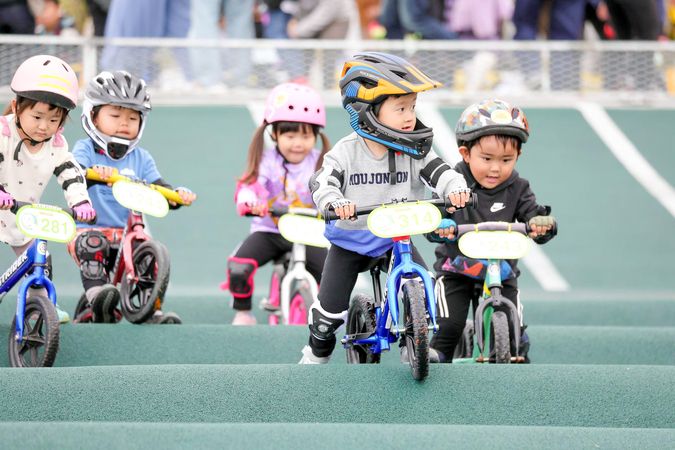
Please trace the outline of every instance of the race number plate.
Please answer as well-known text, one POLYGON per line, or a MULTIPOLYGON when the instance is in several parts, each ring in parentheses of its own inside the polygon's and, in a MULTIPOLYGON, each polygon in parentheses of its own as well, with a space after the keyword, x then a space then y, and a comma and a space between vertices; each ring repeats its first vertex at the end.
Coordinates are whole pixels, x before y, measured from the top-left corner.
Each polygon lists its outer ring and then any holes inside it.
POLYGON ((163 217, 167 215, 169 208, 168 202, 162 194, 143 184, 125 181, 118 181, 113 184, 113 194, 116 200, 123 206, 129 209, 156 217, 163 217))
POLYGON ((291 242, 316 247, 328 248, 330 244, 328 240, 324 237, 325 224, 323 220, 317 218, 301 215, 289 214, 285 214, 278 220, 278 227, 281 234, 284 238, 291 242))
POLYGON ((530 238, 518 232, 512 231, 472 231, 461 236, 458 244, 461 252, 468 257, 479 259, 518 259, 523 257, 529 252, 532 242, 530 238))
POLYGON ((74 219, 66 212, 60 208, 47 205, 34 204, 22 206, 16 214, 16 222, 19 229, 23 234, 29 237, 64 243, 70 242, 74 237, 76 230, 76 225, 74 219))
POLYGON ((441 213, 437 207, 429 203, 425 202, 413 203, 411 202, 381 206, 370 213, 367 222, 368 227, 372 233, 379 237, 385 238, 389 238, 427 233, 436 229, 441 221, 441 213))

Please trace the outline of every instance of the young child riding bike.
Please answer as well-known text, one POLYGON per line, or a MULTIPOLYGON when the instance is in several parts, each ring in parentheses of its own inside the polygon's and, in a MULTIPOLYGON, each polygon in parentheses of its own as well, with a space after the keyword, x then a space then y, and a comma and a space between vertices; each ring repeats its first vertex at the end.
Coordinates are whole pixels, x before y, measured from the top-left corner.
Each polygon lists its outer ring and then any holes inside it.
MULTIPOLYGON (((246 170, 237 183, 235 198, 238 213, 255 215, 250 228, 250 234, 228 259, 227 280, 223 287, 231 292, 233 299, 233 307, 236 311, 232 325, 253 325, 257 322, 251 311, 254 286, 254 274, 259 267, 291 250, 293 244, 280 235, 275 219, 268 216, 268 210, 272 207, 314 207, 308 187, 309 179, 322 163, 324 155, 330 147, 328 138, 321 130, 326 124, 325 106, 318 93, 308 86, 291 83, 284 83, 274 88, 267 97, 263 123, 256 129, 249 147, 246 170), (273 148, 264 149, 264 134, 270 125, 270 135, 275 144, 273 148), (319 136, 322 141, 322 151, 315 148, 319 136)), ((318 283, 320 280, 326 253, 324 248, 308 246, 306 250, 307 268, 318 283)))
MULTIPOLYGON (((463 175, 477 198, 478 207, 454 214, 451 219, 444 219, 442 227, 427 236, 430 240, 443 243, 435 249, 437 282, 442 288, 437 299, 439 330, 431 341, 430 362, 451 362, 454 350, 464 329, 470 304, 481 294, 480 288, 485 277, 486 266, 485 261, 471 259, 461 254, 456 241, 452 240, 457 224, 475 223, 489 221, 517 222, 528 223, 532 229, 530 236, 539 244, 546 243, 557 234, 556 220, 550 214, 550 207, 538 204, 528 182, 515 171, 515 165, 529 136, 529 126, 525 114, 518 108, 498 99, 489 99, 473 104, 464 110, 456 126, 457 143, 463 160, 454 167, 463 175)), ((518 307, 519 295, 517 280, 520 273, 516 260, 508 260, 509 269, 502 268, 503 287, 502 294, 518 307)), ((529 340, 523 336, 519 353, 528 361, 529 340)))
MULTIPOLYGON (((147 122, 147 118, 151 105, 145 81, 125 71, 103 72, 90 81, 86 89, 81 120, 83 128, 89 137, 78 141, 72 151, 80 167, 93 169, 104 179, 110 176, 114 169, 123 175, 173 189, 162 178, 150 153, 138 145, 147 122)), ((105 183, 89 182, 89 190, 92 201, 99 215, 96 225, 78 224, 78 236, 68 246, 69 252, 80 268, 82 282, 94 322, 114 323, 119 320, 115 313, 121 296, 116 287, 108 283, 108 275, 113 266, 129 211, 118 203, 113 196, 111 187, 105 183)), ((175 189, 187 206, 191 204, 197 196, 186 188, 175 189)), ((158 310, 150 321, 161 322, 162 312, 158 310)), ((178 204, 171 204, 172 209, 178 208, 178 204)))
MULTIPOLYGON (((366 269, 372 260, 390 252, 393 246, 392 239, 378 238, 367 229, 367 218, 353 219, 356 205, 370 205, 389 202, 395 199, 424 199, 425 184, 443 198, 448 197, 453 205, 463 207, 470 196, 464 178, 431 152, 433 132, 416 118, 415 107, 418 93, 441 86, 404 59, 386 53, 370 52, 356 55, 344 64, 340 85, 343 106, 350 113, 350 123, 355 132, 341 139, 325 157, 322 167, 312 178, 310 185, 315 203, 321 211, 334 210, 341 220, 327 224, 325 236, 332 244, 327 257, 317 300, 311 305, 309 318, 310 330, 309 344, 303 348, 301 364, 327 363, 336 345, 335 333, 346 320, 351 292, 356 282, 358 274, 366 269)), ((421 265, 425 263, 414 248, 413 260, 421 265)))
MULTIPOLYGON (((18 257, 31 245, 32 241, 17 229, 15 215, 8 211, 14 203, 14 199, 29 202, 38 202, 52 174, 57 178, 68 204, 75 213, 77 220, 92 221, 96 215, 88 195, 83 174, 69 150, 61 131, 69 112, 76 106, 79 89, 77 77, 73 70, 65 61, 51 55, 38 55, 28 59, 19 66, 11 80, 11 89, 16 95, 0 118, 0 211, 0 240, 10 245, 18 257)), ((61 323, 70 321, 68 314, 57 308, 61 323)), ((48 277, 52 277, 51 258, 48 257, 48 277)), ((42 289, 35 294, 47 297, 46 291, 42 289)))

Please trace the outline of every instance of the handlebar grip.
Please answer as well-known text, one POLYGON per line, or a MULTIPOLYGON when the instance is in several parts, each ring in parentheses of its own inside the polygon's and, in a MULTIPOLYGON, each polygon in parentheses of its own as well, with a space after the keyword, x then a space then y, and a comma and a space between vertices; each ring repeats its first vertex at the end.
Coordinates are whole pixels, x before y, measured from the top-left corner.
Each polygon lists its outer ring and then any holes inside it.
POLYGON ((22 201, 14 200, 13 204, 10 209, 10 212, 14 214, 16 214, 21 207, 32 204, 32 203, 22 201))
MULTIPOLYGON (((130 178, 119 174, 115 168, 109 178, 103 179, 97 172, 90 168, 86 169, 86 178, 90 180, 106 183, 114 183, 118 181, 122 181, 137 182, 130 178)), ((179 194, 175 191, 159 185, 149 183, 147 186, 163 195, 168 200, 181 205, 185 205, 179 194)))

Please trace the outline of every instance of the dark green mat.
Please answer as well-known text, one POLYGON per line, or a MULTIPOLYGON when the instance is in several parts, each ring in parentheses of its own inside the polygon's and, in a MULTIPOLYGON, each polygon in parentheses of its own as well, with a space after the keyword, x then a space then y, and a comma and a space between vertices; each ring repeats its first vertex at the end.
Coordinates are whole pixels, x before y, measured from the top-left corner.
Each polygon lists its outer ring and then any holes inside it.
POLYGON ((3 400, 0 421, 250 422, 402 423, 417 424, 500 425, 647 428, 672 428, 675 423, 675 393, 672 389, 675 367, 651 366, 532 365, 528 366, 433 366, 425 383, 414 382, 406 366, 309 366, 268 364, 264 365, 183 365, 28 369, 0 369, 0 396, 3 400))
POLYGON ((462 448, 467 449, 487 449, 513 448, 538 450, 544 447, 551 450, 577 448, 670 449, 675 437, 675 429, 635 429, 603 428, 443 425, 287 423, 227 423, 223 424, 203 423, 178 423, 62 422, 54 423, 9 422, 0 424, 0 439, 4 449, 25 449, 28 444, 32 450, 42 450, 86 448, 99 448, 127 450, 160 448, 165 450, 190 448, 209 449, 238 448, 267 449, 285 449, 314 448, 342 450, 372 448, 407 449, 415 448, 434 449, 462 448))

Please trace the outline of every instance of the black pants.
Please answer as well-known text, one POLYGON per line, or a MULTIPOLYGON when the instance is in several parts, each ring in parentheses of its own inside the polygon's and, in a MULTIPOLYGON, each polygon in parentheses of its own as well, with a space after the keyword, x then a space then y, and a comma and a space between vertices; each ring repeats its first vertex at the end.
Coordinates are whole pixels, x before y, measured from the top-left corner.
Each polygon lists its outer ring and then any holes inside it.
MULTIPOLYGON (((233 256, 240 258, 247 258, 254 259, 260 267, 269 262, 282 256, 286 253, 291 251, 293 244, 277 233, 265 232, 254 232, 244 240, 233 256)), ((306 246, 306 268, 319 284, 320 283, 327 252, 325 248, 306 246)), ((235 310, 251 310, 252 306, 252 295, 244 298, 235 298, 233 306, 235 310)))
MULTIPOLYGON (((477 280, 469 277, 456 275, 444 275, 441 280, 443 287, 443 293, 437 297, 437 322, 440 328, 434 335, 431 342, 431 347, 443 353, 449 362, 452 358, 455 347, 459 341, 465 325, 471 303, 481 295, 482 281, 477 280)), ((518 296, 517 279, 511 278, 503 281, 502 295, 510 300, 518 307, 518 296)))
MULTIPOLYGON (((340 247, 333 244, 328 251, 318 295, 318 300, 322 308, 327 312, 333 314, 344 314, 349 308, 350 297, 357 280, 358 274, 366 270, 379 258, 366 256, 340 247)), ((336 340, 320 340, 311 335, 309 343, 315 356, 329 356, 334 349, 336 340)), ((412 246, 413 260, 427 269, 427 267, 416 248, 412 246)), ((387 261, 391 256, 391 251, 384 256, 387 261)))

